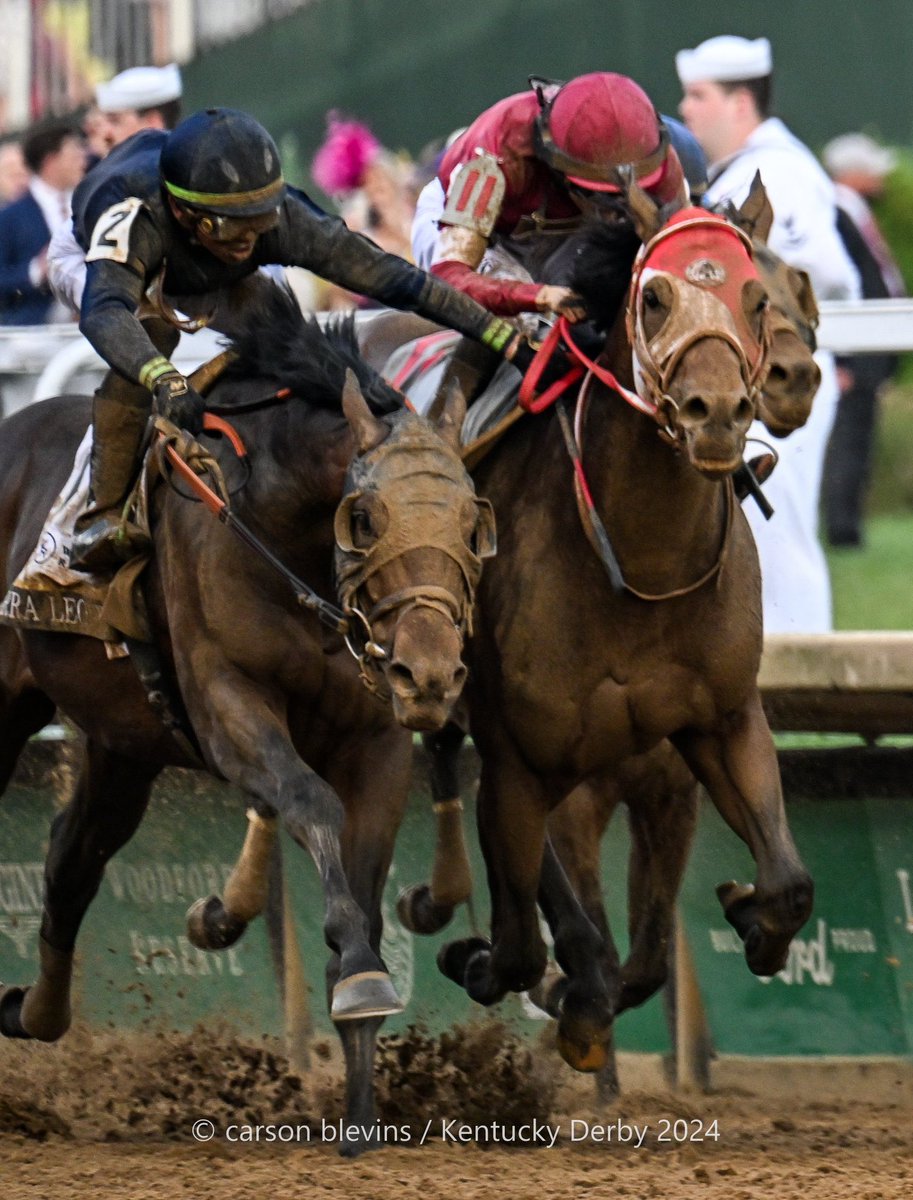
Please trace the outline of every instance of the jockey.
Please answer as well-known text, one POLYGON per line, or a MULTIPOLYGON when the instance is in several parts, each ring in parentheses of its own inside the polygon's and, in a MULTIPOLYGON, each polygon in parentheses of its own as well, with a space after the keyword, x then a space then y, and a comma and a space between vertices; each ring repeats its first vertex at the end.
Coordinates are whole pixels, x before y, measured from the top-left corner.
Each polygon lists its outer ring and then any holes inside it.
MULTIPOLYGON (((683 172, 666 119, 661 119, 643 90, 627 76, 603 72, 580 76, 563 85, 532 79, 533 90, 503 99, 480 115, 444 153, 437 177, 424 191, 412 233, 417 262, 503 316, 542 311, 564 312, 572 321, 582 316, 579 299, 567 288, 537 284, 522 267, 533 262, 544 241, 553 247, 587 217, 596 215, 616 220, 626 214, 621 198, 624 184, 620 168, 631 167, 638 183, 661 204, 672 200, 683 190, 683 172), (490 246, 499 248, 498 260, 504 262, 504 251, 514 260, 527 280, 495 278, 483 273, 490 246)), ((674 137, 687 139, 692 154, 693 139, 679 125, 674 137)))
POLYGON ((283 180, 278 152, 268 132, 246 113, 228 109, 210 109, 191 116, 170 133, 146 130, 119 145, 88 174, 74 195, 74 231, 86 253, 87 275, 79 328, 111 368, 94 398, 90 507, 78 518, 71 565, 91 570, 112 566, 136 553, 142 544, 118 518, 136 469, 150 408, 194 434, 200 431, 204 402, 169 360, 178 338, 170 305, 193 317, 203 314, 215 329, 231 334, 238 314, 268 282, 256 273, 262 264, 301 265, 348 289, 451 327, 507 358, 529 363, 533 351, 510 324, 493 316, 472 299, 352 232, 283 180), (159 307, 150 307, 147 292, 154 283, 159 307))
MULTIPOLYGON (((507 97, 481 114, 445 151, 437 175, 420 195, 413 227, 413 252, 417 263, 499 315, 556 312, 575 324, 586 316, 581 299, 567 286, 540 283, 536 275, 549 254, 588 218, 630 224, 623 198, 625 169, 661 205, 687 193, 687 184, 676 146, 680 145, 696 187, 705 181, 705 162, 696 141, 679 123, 660 116, 643 90, 630 77, 599 71, 559 84, 531 78, 532 90, 507 97)), ((463 341, 454 354, 453 371, 468 392, 478 391, 497 364, 479 348, 463 341)))

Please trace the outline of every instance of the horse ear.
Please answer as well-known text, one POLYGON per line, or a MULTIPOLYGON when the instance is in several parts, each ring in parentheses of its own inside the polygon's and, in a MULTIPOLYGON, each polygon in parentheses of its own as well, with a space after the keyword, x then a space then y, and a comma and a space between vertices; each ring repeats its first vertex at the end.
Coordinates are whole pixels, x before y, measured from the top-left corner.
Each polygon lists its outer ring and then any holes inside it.
POLYGON ((372 414, 363 396, 354 372, 348 367, 342 398, 342 408, 354 435, 358 452, 362 454, 372 450, 384 440, 389 432, 389 428, 372 414))
POLYGON ((735 224, 751 237, 766 244, 774 218, 774 213, 761 178, 761 172, 756 171, 747 197, 739 209, 734 211, 731 218, 735 224))
POLYGON ((428 420, 435 425, 440 436, 458 454, 460 450, 460 434, 467 407, 464 392, 457 379, 451 379, 444 394, 436 397, 427 414, 428 420))
POLYGON ((633 168, 627 166, 619 168, 619 173, 623 174, 625 183, 625 197, 638 235, 645 244, 659 231, 661 223, 659 206, 655 202, 639 185, 634 177, 633 168))

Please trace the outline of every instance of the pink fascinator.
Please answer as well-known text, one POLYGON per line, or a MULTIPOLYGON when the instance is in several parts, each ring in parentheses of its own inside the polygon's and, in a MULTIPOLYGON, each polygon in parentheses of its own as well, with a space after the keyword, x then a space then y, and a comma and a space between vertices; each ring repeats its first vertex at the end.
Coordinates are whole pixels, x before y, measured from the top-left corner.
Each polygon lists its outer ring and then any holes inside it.
POLYGON ((319 187, 329 195, 338 195, 353 191, 361 185, 365 171, 381 150, 380 143, 365 125, 355 120, 345 119, 336 110, 327 114, 327 137, 316 153, 312 165, 312 175, 319 187))

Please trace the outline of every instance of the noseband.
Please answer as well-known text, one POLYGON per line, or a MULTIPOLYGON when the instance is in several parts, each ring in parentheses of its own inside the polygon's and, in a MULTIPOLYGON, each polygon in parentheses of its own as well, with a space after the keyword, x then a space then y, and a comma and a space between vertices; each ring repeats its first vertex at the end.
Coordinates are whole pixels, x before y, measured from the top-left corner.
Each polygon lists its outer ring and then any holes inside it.
POLYGON ((493 516, 489 503, 474 497, 469 477, 458 458, 447 454, 441 445, 431 442, 424 420, 410 415, 380 445, 353 460, 347 476, 346 491, 335 516, 337 590, 344 612, 352 618, 346 643, 358 662, 363 683, 374 693, 385 697, 389 692, 379 667, 389 658, 389 648, 381 645, 374 632, 375 623, 393 612, 399 620, 413 609, 426 608, 444 615, 457 629, 462 640, 472 632, 472 609, 484 559, 494 552, 493 516), (404 587, 372 603, 365 590, 372 576, 414 550, 436 549, 457 564, 463 585, 459 596, 437 584, 419 583, 404 587), (382 502, 388 517, 386 529, 366 548, 354 546, 351 528, 352 511, 359 498, 371 491, 382 502), (477 554, 460 535, 453 508, 469 497, 473 499, 479 514, 477 554))

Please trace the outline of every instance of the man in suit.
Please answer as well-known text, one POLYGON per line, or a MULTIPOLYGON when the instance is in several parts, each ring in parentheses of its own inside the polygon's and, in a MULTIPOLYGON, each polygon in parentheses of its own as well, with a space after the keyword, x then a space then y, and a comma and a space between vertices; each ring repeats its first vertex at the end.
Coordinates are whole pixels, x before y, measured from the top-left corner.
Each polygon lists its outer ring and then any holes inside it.
POLYGON ((0 211, 0 323, 10 325, 30 325, 70 319, 66 309, 52 297, 47 278, 47 248, 53 233, 71 221, 71 193, 84 174, 85 152, 81 132, 75 125, 55 120, 35 128, 23 140, 23 154, 32 175, 28 190, 21 198, 0 211))

